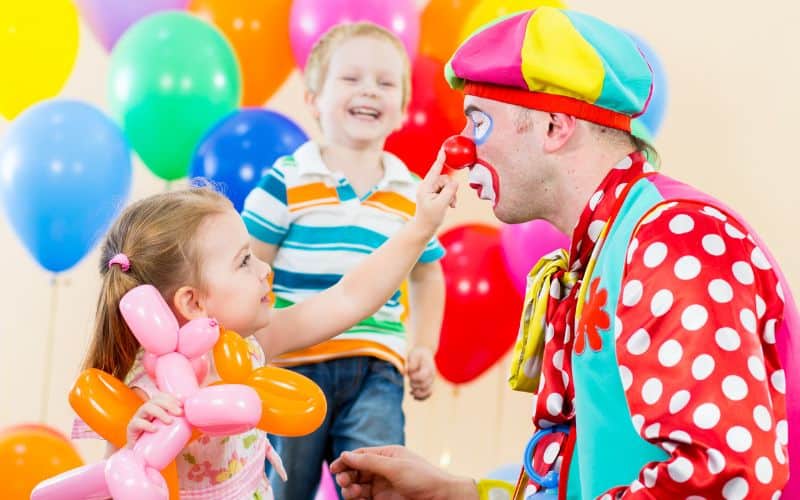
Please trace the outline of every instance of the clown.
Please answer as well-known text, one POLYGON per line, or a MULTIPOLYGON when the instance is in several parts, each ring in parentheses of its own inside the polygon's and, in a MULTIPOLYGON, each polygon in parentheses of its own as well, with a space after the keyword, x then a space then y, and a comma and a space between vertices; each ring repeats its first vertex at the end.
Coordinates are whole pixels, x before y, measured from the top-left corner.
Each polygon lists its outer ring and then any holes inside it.
MULTIPOLYGON (((544 218, 572 237, 571 247, 545 257, 531 270, 510 379, 513 388, 535 394, 532 438, 514 498, 614 499, 619 498, 800 498, 800 458, 800 429, 800 320, 787 282, 763 242, 739 215, 712 197, 657 172, 653 147, 631 135, 631 120, 645 111, 652 92, 652 72, 637 46, 624 32, 595 18, 571 11, 545 7, 508 16, 476 32, 461 45, 445 68, 449 84, 464 91, 467 125, 461 136, 444 144, 447 165, 470 169, 469 181, 502 222, 517 223, 544 218)), ((389 491, 410 498, 465 499, 504 498, 496 485, 455 477, 437 470, 403 448, 380 448, 345 454, 331 466, 346 498, 370 498, 389 491)))

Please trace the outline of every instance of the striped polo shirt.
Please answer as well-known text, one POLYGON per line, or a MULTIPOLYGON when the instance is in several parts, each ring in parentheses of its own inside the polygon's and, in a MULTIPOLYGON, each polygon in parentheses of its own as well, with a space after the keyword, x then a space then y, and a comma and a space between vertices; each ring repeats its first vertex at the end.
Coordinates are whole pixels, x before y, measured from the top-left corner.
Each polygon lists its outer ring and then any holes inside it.
MULTIPOLYGON (((341 277, 395 233, 414 215, 416 192, 419 181, 396 156, 389 153, 383 155, 384 176, 374 188, 359 198, 344 175, 330 171, 322 161, 319 146, 313 142, 306 142, 291 155, 280 158, 245 200, 242 216, 250 234, 256 239, 279 247, 274 262, 274 290, 277 297, 276 307, 284 307, 300 302, 338 282, 341 277)), ((391 362, 402 371, 406 352, 405 328, 401 320, 403 310, 399 289, 374 315, 334 338, 313 347, 286 354, 272 361, 276 365, 289 366, 345 357, 369 355, 391 362)), ((420 259, 423 264, 441 259, 445 252, 438 240, 433 239, 427 245, 420 259)))

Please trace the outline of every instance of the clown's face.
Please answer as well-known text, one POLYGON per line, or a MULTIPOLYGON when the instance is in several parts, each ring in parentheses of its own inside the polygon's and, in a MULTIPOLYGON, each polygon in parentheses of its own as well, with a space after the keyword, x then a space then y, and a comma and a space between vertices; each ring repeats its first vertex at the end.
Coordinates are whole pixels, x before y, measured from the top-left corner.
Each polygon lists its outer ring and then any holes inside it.
POLYGON ((492 202, 495 215, 503 222, 518 223, 542 216, 542 204, 547 198, 548 182, 551 176, 545 163, 541 147, 543 133, 547 132, 544 125, 535 126, 538 112, 488 99, 467 95, 464 102, 467 124, 462 134, 472 139, 477 147, 477 163, 469 169, 469 184, 477 191, 480 198, 492 202))

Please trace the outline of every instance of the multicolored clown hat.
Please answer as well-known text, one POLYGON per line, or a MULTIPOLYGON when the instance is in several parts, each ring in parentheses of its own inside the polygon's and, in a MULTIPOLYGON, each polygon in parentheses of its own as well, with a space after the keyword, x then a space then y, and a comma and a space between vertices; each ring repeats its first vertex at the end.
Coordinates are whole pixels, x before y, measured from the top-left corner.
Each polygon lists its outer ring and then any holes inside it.
POLYGON ((464 90, 468 94, 549 112, 562 112, 604 126, 630 131, 632 118, 644 113, 652 93, 653 79, 650 67, 633 40, 621 30, 589 15, 550 7, 542 7, 502 18, 481 28, 462 43, 446 66, 445 75, 451 87, 464 90))

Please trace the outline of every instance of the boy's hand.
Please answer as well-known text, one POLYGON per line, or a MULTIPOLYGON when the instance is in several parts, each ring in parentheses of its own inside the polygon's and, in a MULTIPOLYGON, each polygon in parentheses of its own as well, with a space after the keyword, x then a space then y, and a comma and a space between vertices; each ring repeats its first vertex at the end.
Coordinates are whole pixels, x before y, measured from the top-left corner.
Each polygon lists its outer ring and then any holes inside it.
POLYGON ((411 394, 415 400, 420 401, 425 400, 431 396, 436 371, 433 353, 426 347, 419 346, 410 350, 407 359, 407 371, 411 388, 411 394))
POLYGON ((448 207, 455 207, 458 183, 446 175, 441 174, 445 156, 440 148, 437 158, 418 187, 415 219, 425 232, 432 237, 442 222, 448 207))
POLYGON ((173 396, 167 393, 158 393, 152 398, 142 404, 131 419, 127 427, 127 447, 132 447, 143 432, 153 432, 158 429, 153 420, 158 420, 167 425, 173 423, 173 416, 178 416, 182 415, 181 403, 173 396))

